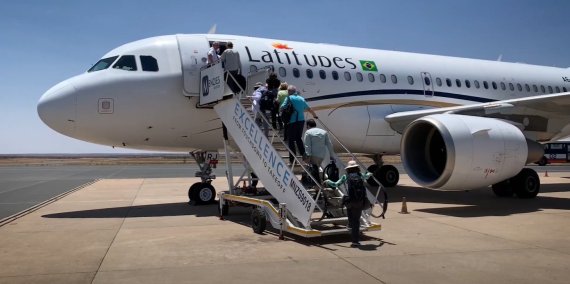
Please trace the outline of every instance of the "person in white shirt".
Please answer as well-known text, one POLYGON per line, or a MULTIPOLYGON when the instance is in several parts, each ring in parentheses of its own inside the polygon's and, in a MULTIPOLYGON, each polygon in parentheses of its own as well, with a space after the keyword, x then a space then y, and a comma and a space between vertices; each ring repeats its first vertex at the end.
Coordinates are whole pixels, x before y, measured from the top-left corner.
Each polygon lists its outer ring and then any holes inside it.
POLYGON ((207 57, 207 63, 208 65, 217 63, 219 61, 220 57, 218 54, 219 50, 219 42, 214 42, 212 45, 212 46, 208 52, 207 57))
POLYGON ((227 48, 222 54, 220 58, 226 72, 224 77, 229 86, 233 93, 238 93, 240 90, 240 88, 244 90, 245 84, 241 84, 242 80, 241 71, 241 64, 239 52, 238 52, 233 49, 233 45, 232 41, 227 43, 227 48), (231 74, 231 76, 228 75, 231 74))

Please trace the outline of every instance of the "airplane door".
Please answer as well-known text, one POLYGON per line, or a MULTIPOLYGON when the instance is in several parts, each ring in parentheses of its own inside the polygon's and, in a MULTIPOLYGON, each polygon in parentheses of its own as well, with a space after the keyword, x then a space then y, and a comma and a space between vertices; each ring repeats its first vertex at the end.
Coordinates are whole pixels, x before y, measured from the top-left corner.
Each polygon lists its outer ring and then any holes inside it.
POLYGON ((209 49, 209 43, 205 36, 187 35, 177 35, 180 56, 181 58, 183 78, 184 83, 183 86, 183 94, 186 96, 199 96, 200 92, 200 70, 202 66, 206 65, 207 61, 207 53, 209 49))
POLYGON ((434 93, 434 83, 432 79, 431 74, 428 72, 421 72, 422 81, 423 87, 423 92, 425 97, 432 97, 434 93))

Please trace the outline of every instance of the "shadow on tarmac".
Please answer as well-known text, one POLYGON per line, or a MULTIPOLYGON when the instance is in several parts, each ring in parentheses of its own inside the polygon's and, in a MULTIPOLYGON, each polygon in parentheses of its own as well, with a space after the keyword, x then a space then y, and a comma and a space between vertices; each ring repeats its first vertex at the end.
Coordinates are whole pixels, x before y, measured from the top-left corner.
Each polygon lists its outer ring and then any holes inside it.
POLYGON ((533 199, 520 199, 516 197, 503 198, 495 196, 490 187, 469 191, 435 191, 417 187, 399 186, 387 190, 393 207, 398 206, 402 199, 402 197, 406 197, 408 203, 416 202, 421 203, 444 204, 452 204, 458 206, 450 207, 448 206, 440 208, 412 209, 412 211, 416 211, 456 217, 506 216, 515 214, 541 211, 545 209, 549 209, 570 210, 570 198, 564 198, 540 195, 546 193, 566 192, 570 190, 570 184, 543 184, 537 197, 533 199))
POLYGON ((157 217, 178 216, 193 215, 200 217, 218 216, 217 205, 194 206, 187 203, 189 202, 182 202, 178 203, 171 203, 144 205, 117 207, 75 211, 58 213, 43 215, 44 218, 127 218, 150 217, 157 217))

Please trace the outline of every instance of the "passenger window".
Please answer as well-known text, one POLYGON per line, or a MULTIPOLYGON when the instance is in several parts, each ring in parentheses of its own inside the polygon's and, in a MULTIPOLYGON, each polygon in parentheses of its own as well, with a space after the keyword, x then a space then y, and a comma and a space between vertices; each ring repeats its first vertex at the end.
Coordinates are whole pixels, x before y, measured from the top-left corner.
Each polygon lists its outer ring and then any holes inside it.
POLYGON ((540 86, 542 93, 546 93, 546 89, 545 89, 544 85, 542 85, 540 86))
POLYGON ((504 82, 500 82, 500 85, 502 90, 506 90, 506 86, 504 82))
POLYGON ((424 82, 426 86, 430 86, 431 82, 429 78, 430 77, 424 77, 424 82))
POLYGON ((381 83, 386 83, 386 76, 384 74, 380 74, 380 79, 381 83))
POLYGON ((509 89, 512 91, 514 91, 514 85, 511 83, 509 83, 509 89))
POLYGON ((527 84, 525 84, 525 88, 527 92, 530 92, 531 90, 529 85, 527 84))
POLYGON ((487 88, 488 90, 489 86, 487 81, 483 81, 483 85, 486 90, 487 88))
POLYGON ((553 88, 550 86, 548 86, 548 90, 551 95, 553 92, 553 88))
POLYGON ((391 80, 393 84, 397 84, 397 76, 395 75, 391 75, 391 80))
POLYGON ((250 65, 250 66, 249 70, 250 68, 250 73, 254 73, 257 72, 258 69, 257 68, 255 65, 250 65))
POLYGON ((308 69, 307 68, 306 73, 307 78, 312 79, 313 77, 313 71, 310 69, 308 69))
POLYGON ((154 57, 141 55, 140 57, 142 70, 145 71, 150 71, 155 72, 159 71, 159 69, 157 61, 154 57))
POLYGON ((452 85, 452 81, 448 78, 446 78, 446 83, 448 87, 451 87, 452 85))
POLYGON ((465 80, 465 85, 468 89, 469 87, 470 89, 471 85, 469 80, 465 80))
POLYGON ((456 79, 456 85, 457 87, 461 87, 461 81, 458 79, 456 79))
POLYGON ((325 78, 326 80, 326 72, 323 70, 319 70, 319 74, 320 78, 324 80, 325 78))
POLYGON ((442 86, 442 82, 441 78, 437 77, 436 80, 436 82, 437 86, 441 87, 442 86))
POLYGON ((497 90, 497 86, 496 82, 493 81, 492 84, 493 89, 496 90, 497 90))
POLYGON ((478 80, 475 80, 474 83, 475 88, 479 89, 480 88, 480 84, 478 80))
POLYGON ((93 72, 106 69, 116 60, 118 56, 115 56, 106 58, 100 60, 87 71, 89 72, 93 72))
POLYGON ((412 85, 414 84, 414 80, 412 76, 408 76, 407 79, 409 84, 412 85))
POLYGON ((344 73, 344 77, 346 81, 351 81, 351 74, 349 72, 345 71, 344 73))
POLYGON ((338 72, 336 71, 332 71, 332 74, 333 80, 338 80, 339 78, 338 72))
POLYGON ((538 93, 538 89, 537 85, 533 85, 533 88, 534 92, 538 93))
POLYGON ((280 77, 286 77, 286 69, 283 67, 279 67, 279 73, 280 77))
POLYGON ((130 71, 136 71, 137 69, 136 63, 135 56, 131 55, 124 55, 119 58, 119 59, 113 66, 114 69, 118 69, 130 71))
POLYGON ((299 78, 300 76, 300 72, 298 68, 294 68, 293 71, 293 75, 295 78, 299 78))
POLYGON ((555 90, 556 88, 556 93, 560 93, 560 89, 557 85, 556 87, 555 90))
POLYGON ((370 82, 374 82, 375 81, 375 77, 373 73, 368 73, 368 78, 370 82))
POLYGON ((517 83, 517 88, 519 92, 522 92, 522 87, 520 83, 517 83))
POLYGON ((361 82, 363 81, 363 77, 362 73, 358 72, 356 72, 356 75, 357 81, 361 82))

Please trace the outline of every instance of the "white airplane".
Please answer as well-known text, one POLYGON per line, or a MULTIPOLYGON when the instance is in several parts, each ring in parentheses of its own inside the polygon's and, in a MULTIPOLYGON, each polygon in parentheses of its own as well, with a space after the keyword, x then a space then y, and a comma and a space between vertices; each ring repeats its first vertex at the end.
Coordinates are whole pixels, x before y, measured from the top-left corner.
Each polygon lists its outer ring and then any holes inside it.
POLYGON ((281 80, 296 85, 320 118, 351 151, 373 155, 376 164, 370 167, 385 186, 394 186, 399 181, 396 167, 382 164, 382 154, 401 154, 403 164, 410 177, 421 186, 441 190, 467 190, 491 185, 496 195, 535 198, 540 188, 539 176, 533 170, 524 168, 527 163, 538 161, 543 155, 542 142, 556 140, 570 135, 570 69, 502 62, 400 52, 228 35, 195 34, 161 36, 128 43, 109 52, 85 73, 66 80, 49 89, 38 102, 38 115, 51 128, 67 136, 98 144, 137 149, 186 152, 196 149, 219 149, 223 147, 221 122, 212 108, 199 108, 200 70, 206 63, 207 52, 213 41, 219 41, 222 46, 230 40, 240 54, 243 74, 269 66, 273 67, 281 80))

